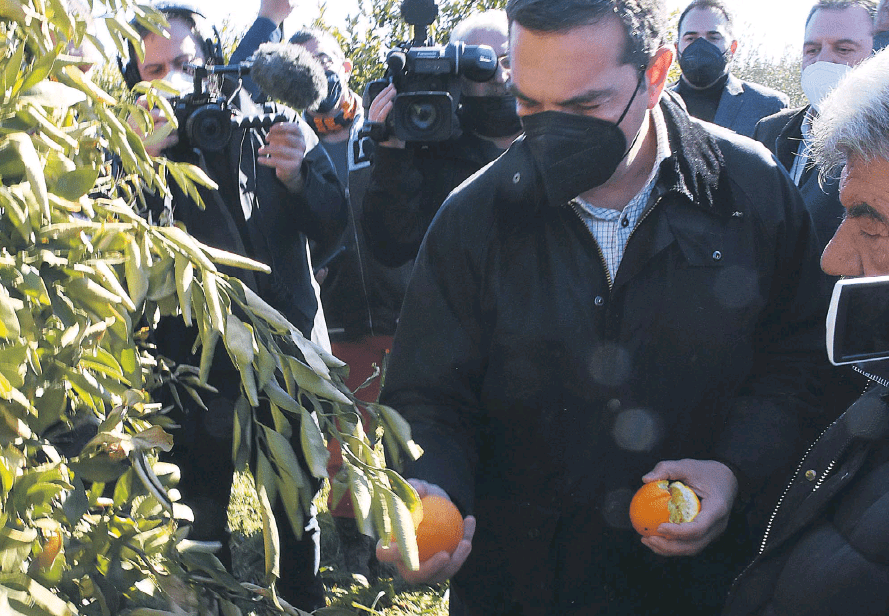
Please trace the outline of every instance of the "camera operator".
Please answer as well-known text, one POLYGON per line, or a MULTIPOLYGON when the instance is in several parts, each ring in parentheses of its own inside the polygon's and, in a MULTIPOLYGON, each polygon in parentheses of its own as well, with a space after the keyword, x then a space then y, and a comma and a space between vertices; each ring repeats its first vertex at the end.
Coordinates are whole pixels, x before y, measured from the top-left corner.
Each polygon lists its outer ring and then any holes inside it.
MULTIPOLYGON (((267 128, 234 128, 230 139, 220 151, 205 151, 184 144, 181 129, 146 147, 150 154, 199 165, 219 186, 218 192, 200 189, 205 211, 171 182, 171 199, 150 198, 149 209, 153 218, 167 212, 201 242, 247 256, 271 265, 271 275, 236 270, 231 272, 282 313, 308 337, 319 305, 312 287, 306 237, 327 247, 339 240, 346 223, 346 199, 331 162, 312 131, 290 109, 275 107, 290 119, 267 128)), ((220 393, 203 399, 209 411, 195 407, 183 395, 180 424, 171 458, 182 470, 179 490, 196 517, 189 538, 222 542, 219 558, 228 567, 232 566, 226 531, 226 514, 234 469, 230 455, 235 401, 240 397, 240 378, 224 352, 217 352, 209 381, 220 393)), ((138 81, 160 79, 185 86, 193 80, 182 71, 186 63, 216 64, 222 61, 218 38, 210 34, 200 13, 187 5, 156 5, 170 23, 169 39, 136 26, 146 49, 141 62, 130 48, 130 61, 122 66, 128 86, 133 87, 138 81)), ((313 515, 309 516, 300 540, 296 538, 280 501, 275 508, 280 536, 280 595, 298 608, 309 611, 325 605, 319 574, 319 529, 313 515)), ((158 329, 157 343, 162 354, 179 363, 197 364, 190 347, 194 338, 178 320, 167 319, 158 329)), ((235 94, 236 83, 223 83, 223 94, 246 116, 263 112, 242 89, 235 94)), ((156 134, 166 120, 153 109, 156 134)), ((299 458, 301 451, 297 435, 293 449, 299 458)))
MULTIPOLYGON (((370 182, 364 197, 362 225, 371 250, 376 258, 386 265, 398 266, 414 260, 429 224, 450 191, 503 152, 522 130, 515 108, 515 98, 507 89, 508 70, 507 61, 508 28, 505 11, 491 10, 469 16, 455 27, 451 35, 451 42, 461 41, 470 45, 488 45, 494 49, 499 61, 496 73, 489 81, 477 83, 460 76, 462 95, 458 114, 462 131, 458 138, 434 143, 405 143, 393 137, 380 142, 374 153, 370 182)), ((398 93, 391 83, 373 101, 368 110, 368 121, 384 123, 393 107, 393 102, 398 93)))
MULTIPOLYGON (((346 190, 350 208, 348 225, 342 242, 326 261, 318 262, 316 277, 321 283, 321 295, 333 353, 348 364, 350 369, 346 384, 362 401, 377 402, 381 378, 358 390, 384 361, 391 346, 398 314, 410 274, 411 264, 396 268, 384 266, 369 254, 364 237, 357 224, 361 217, 361 206, 370 171, 367 156, 374 144, 368 137, 358 137, 365 120, 361 96, 348 87, 352 64, 331 32, 310 28, 293 32, 288 43, 301 46, 320 62, 325 71, 328 83, 326 95, 317 106, 305 111, 304 118, 318 137, 320 146, 328 153, 346 190)), ((338 537, 346 571, 364 576, 370 583, 378 575, 378 565, 374 552, 375 540, 361 533, 356 523, 352 500, 348 493, 335 502, 335 490, 331 490, 327 503, 338 537)), ((290 14, 289 0, 262 0, 257 18, 232 55, 232 61, 247 59, 263 42, 280 42, 282 34, 278 25, 290 14)), ((328 475, 335 486, 340 472, 345 473, 340 445, 335 439, 328 439, 328 475)), ((256 100, 266 96, 253 80, 245 79, 244 83, 256 100)))

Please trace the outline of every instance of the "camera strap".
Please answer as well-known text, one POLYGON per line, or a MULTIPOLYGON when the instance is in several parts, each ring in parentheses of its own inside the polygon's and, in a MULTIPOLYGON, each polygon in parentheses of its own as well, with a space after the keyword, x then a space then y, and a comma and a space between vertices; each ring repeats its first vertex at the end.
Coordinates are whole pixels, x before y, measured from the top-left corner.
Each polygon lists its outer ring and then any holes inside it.
POLYGON ((345 94, 342 98, 340 108, 334 116, 319 115, 315 115, 308 111, 305 112, 306 119, 315 132, 320 136, 337 132, 350 126, 355 119, 359 108, 360 99, 355 93, 347 89, 345 94))

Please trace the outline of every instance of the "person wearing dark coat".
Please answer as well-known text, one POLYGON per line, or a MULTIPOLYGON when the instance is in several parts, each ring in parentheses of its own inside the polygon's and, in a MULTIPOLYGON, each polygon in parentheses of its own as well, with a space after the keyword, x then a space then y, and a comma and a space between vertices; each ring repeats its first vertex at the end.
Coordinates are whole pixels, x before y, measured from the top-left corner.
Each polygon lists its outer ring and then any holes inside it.
POLYGON ((421 247, 405 300, 381 400, 404 414, 424 455, 404 469, 419 493, 449 497, 466 516, 464 538, 453 554, 438 553, 411 571, 401 564, 397 546, 378 546, 379 559, 398 563, 401 576, 416 583, 451 579, 451 614, 598 615, 714 614, 722 607, 729 584, 753 551, 742 511, 775 475, 786 474, 800 448, 800 421, 819 413, 814 368, 824 333, 817 298, 818 256, 812 226, 797 190, 763 147, 724 128, 692 120, 671 94, 662 96, 673 50, 664 44, 660 1, 510 0, 510 71, 525 131, 503 155, 454 191, 435 217, 421 247), (701 511, 692 523, 659 526, 660 536, 640 538, 629 523, 628 503, 643 481, 682 480, 701 496, 701 511))
POLYGON ((670 88, 681 96, 691 116, 734 130, 739 134, 752 137, 757 121, 787 107, 790 101, 786 94, 765 86, 739 79, 730 72, 730 62, 739 44, 733 33, 733 16, 722 0, 693 0, 679 17, 677 49, 682 77, 670 88))
MULTIPOLYGON (((172 181, 169 196, 146 194, 148 209, 154 222, 175 220, 198 240, 210 246, 246 256, 270 265, 271 274, 228 268, 222 271, 237 278, 280 312, 309 339, 319 305, 312 284, 307 239, 329 246, 339 240, 347 222, 345 195, 328 156, 317 144, 317 138, 292 110, 273 104, 258 106, 238 84, 224 82, 221 91, 244 116, 280 112, 289 119, 266 128, 237 128, 221 151, 201 149, 174 130, 159 142, 145 145, 150 155, 198 165, 218 186, 218 191, 198 187, 204 209, 172 181)), ((166 388, 159 393, 160 401, 173 407, 171 415, 178 424, 169 460, 181 468, 180 500, 195 513, 188 538, 222 543, 217 555, 227 569, 232 566, 227 527, 227 510, 235 468, 232 456, 235 408, 242 395, 240 374, 219 344, 207 382, 218 391, 200 393, 206 409, 182 394, 175 400, 166 388)), ((183 64, 192 61, 222 62, 220 42, 208 30, 202 15, 187 5, 157 5, 170 24, 168 37, 138 27, 146 49, 141 61, 132 52, 123 72, 130 88, 141 80, 163 79, 189 87, 190 78, 183 73, 183 64)), ((280 538, 280 578, 277 585, 279 595, 301 610, 314 610, 324 605, 324 590, 319 576, 320 554, 320 530, 313 511, 308 511, 298 539, 280 498, 274 508, 280 538)), ((153 337, 159 353, 176 364, 198 365, 200 359, 192 351, 197 329, 187 328, 180 319, 161 319, 153 337)), ((294 453, 303 466, 306 477, 310 476, 297 435, 292 442, 294 453)), ((254 410, 266 425, 273 425, 268 405, 261 405, 254 410)), ((165 121, 153 110, 156 133, 165 121)), ((313 478, 311 488, 317 492, 321 482, 313 478)))
MULTIPOLYGON (((370 250, 381 263, 393 267, 404 266, 413 262, 426 231, 448 194, 461 183, 502 153, 521 131, 514 97, 508 90, 508 68, 501 62, 492 78, 483 82, 474 82, 464 77, 460 79, 460 101, 457 113, 460 124, 460 135, 443 141, 405 143, 393 136, 388 136, 375 147, 363 204, 361 223, 370 250)), ((508 25, 504 11, 496 9, 471 14, 457 24, 451 33, 451 41, 468 45, 489 45, 500 59, 505 59, 507 51, 508 25)), ((391 83, 372 102, 368 110, 368 122, 386 123, 398 92, 391 83)))
MULTIPOLYGON (((801 108, 786 110, 763 119, 757 125, 753 137, 768 148, 787 171, 799 189, 814 223, 819 246, 823 248, 839 226, 844 212, 838 196, 838 179, 824 176, 808 156, 812 122, 816 118, 823 98, 833 88, 844 73, 871 55, 873 3, 868 0, 854 0, 848 1, 820 0, 813 5, 806 20, 801 69, 801 84, 810 104, 801 108)), ((824 362, 824 398, 823 405, 832 419, 841 414, 858 396, 867 381, 847 367, 834 367, 824 362)), ((821 283, 822 293, 828 299, 837 278, 823 273, 821 283)))
POLYGON ((810 104, 800 108, 785 110, 762 119, 756 126, 753 137, 767 147, 789 173, 800 190, 815 224, 822 248, 832 236, 842 218, 843 210, 839 202, 837 181, 830 178, 819 179, 818 169, 811 164, 806 153, 812 122, 817 115, 821 101, 846 71, 871 55, 873 43, 873 3, 865 1, 851 2, 819 1, 812 7, 806 22, 801 69, 801 82, 810 104))
MULTIPOLYGON (((824 616, 833 615, 880 616, 889 613, 889 359, 856 364, 854 368, 870 380, 868 390, 813 443, 796 468, 772 514, 756 558, 734 582, 723 616, 824 616)), ((885 129, 889 122, 889 52, 884 51, 852 71, 825 102, 813 126, 813 159, 825 177, 840 175, 840 199, 847 214, 822 255, 822 269, 835 277, 889 276, 889 138, 885 129)), ((860 324, 876 337, 885 329, 885 323, 867 322, 860 324)), ((885 308, 874 309, 875 319, 885 319, 885 308)))

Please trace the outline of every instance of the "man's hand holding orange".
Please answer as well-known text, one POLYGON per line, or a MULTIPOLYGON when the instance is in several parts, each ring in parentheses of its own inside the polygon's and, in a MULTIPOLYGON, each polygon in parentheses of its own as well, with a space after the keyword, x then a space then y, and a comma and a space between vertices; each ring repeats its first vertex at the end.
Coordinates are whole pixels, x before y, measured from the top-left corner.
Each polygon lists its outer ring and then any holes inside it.
MULTIPOLYGON (((379 561, 396 564, 400 575, 406 582, 413 583, 438 584, 445 581, 454 575, 462 566, 471 551, 476 522, 474 516, 467 516, 463 521, 463 537, 451 555, 446 551, 439 551, 426 560, 421 562, 418 571, 411 571, 404 566, 400 552, 394 541, 389 545, 384 545, 382 540, 378 543, 376 553, 379 561)), ((439 496, 450 500, 446 493, 439 486, 415 479, 408 479, 409 483, 414 487, 421 499, 428 496, 439 496)))
POLYGON ((664 556, 686 556, 698 554, 725 531, 738 489, 737 479, 728 467, 717 461, 684 459, 673 461, 662 461, 642 478, 645 483, 662 479, 682 481, 700 497, 701 510, 692 521, 680 524, 664 523, 657 528, 657 536, 642 537, 642 543, 658 554, 664 556))

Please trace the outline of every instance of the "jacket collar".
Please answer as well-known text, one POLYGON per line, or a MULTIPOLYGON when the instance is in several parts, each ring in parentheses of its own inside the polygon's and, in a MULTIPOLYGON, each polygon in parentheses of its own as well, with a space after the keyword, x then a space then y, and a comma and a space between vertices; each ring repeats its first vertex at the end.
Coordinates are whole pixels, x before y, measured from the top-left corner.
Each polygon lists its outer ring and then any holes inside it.
POLYGON ((791 116, 777 137, 775 143, 775 149, 776 157, 783 166, 788 170, 792 168, 793 162, 800 143, 802 139, 802 124, 810 107, 808 105, 801 108, 791 116))
POLYGON ((731 216, 730 200, 719 198, 720 193, 728 191, 728 182, 725 176, 725 162, 715 137, 699 122, 693 121, 672 92, 662 96, 660 105, 664 115, 670 141, 671 156, 662 162, 657 187, 661 192, 678 194, 702 210, 724 216, 731 216))

